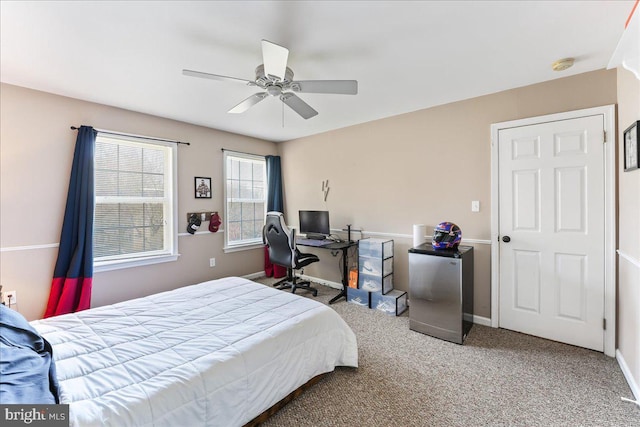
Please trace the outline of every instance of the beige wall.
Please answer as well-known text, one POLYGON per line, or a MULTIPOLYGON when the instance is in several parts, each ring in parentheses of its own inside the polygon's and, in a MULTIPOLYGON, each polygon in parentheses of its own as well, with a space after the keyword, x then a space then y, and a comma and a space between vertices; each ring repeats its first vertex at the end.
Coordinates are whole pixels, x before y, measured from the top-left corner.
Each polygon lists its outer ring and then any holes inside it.
MULTIPOLYGON (((6 290, 17 290, 18 310, 29 319, 35 319, 43 314, 47 299, 58 247, 48 247, 59 242, 63 214, 76 135, 69 126, 85 124, 98 128, 191 142, 190 146, 178 146, 178 198, 179 232, 186 233, 186 211, 223 210, 222 147, 261 155, 276 154, 277 148, 274 143, 161 118, 8 85, 2 84, 0 92, 0 198, 0 282, 6 290), (193 176, 212 177, 213 199, 194 199, 193 176)), ((179 236, 179 261, 94 274, 92 306, 98 306, 219 277, 254 273, 263 270, 263 250, 254 250, 225 254, 222 250, 224 237, 221 232, 214 234, 179 236), (216 268, 209 268, 210 257, 216 257, 216 268)), ((207 230, 208 223, 204 223, 200 230, 207 230)))
MULTIPOLYGON (((297 211, 301 209, 329 209, 332 228, 343 228, 347 223, 370 232, 385 233, 396 242, 394 285, 397 289, 408 290, 408 270, 407 251, 411 244, 412 224, 425 223, 430 231, 440 221, 453 221, 461 227, 464 239, 472 239, 475 253, 475 315, 490 318, 490 175, 491 165, 490 124, 499 122, 616 103, 616 71, 601 70, 449 104, 279 144, 283 167, 287 221, 297 224, 297 211), (321 191, 321 181, 329 179, 330 191, 325 204, 321 191), (480 212, 471 212, 471 200, 480 200, 480 212)), ((338 282, 340 277, 337 261, 320 250, 316 250, 323 261, 306 268, 305 274, 338 282)))
POLYGON ((619 195, 618 246, 620 255, 618 259, 618 337, 617 346, 621 355, 628 367, 636 388, 636 398, 640 400, 640 170, 624 172, 623 153, 623 131, 634 122, 640 119, 640 80, 636 79, 631 72, 619 67, 617 74, 618 80, 618 191, 619 195))

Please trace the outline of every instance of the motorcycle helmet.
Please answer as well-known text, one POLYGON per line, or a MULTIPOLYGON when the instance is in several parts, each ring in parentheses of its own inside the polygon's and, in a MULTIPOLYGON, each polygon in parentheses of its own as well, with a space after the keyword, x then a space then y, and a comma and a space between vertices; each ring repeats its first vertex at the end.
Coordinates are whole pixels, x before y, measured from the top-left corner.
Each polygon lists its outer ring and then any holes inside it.
POLYGON ((435 228, 433 234, 432 245, 434 249, 453 249, 457 248, 461 240, 461 236, 462 234, 460 228, 455 224, 451 222, 440 222, 435 228))

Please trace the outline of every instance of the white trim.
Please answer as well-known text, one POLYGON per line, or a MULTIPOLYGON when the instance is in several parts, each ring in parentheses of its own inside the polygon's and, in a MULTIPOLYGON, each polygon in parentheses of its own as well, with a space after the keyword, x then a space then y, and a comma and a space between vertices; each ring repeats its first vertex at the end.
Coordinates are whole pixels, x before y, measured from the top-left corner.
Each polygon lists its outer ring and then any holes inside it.
POLYGON ((266 277, 264 271, 259 271, 261 272, 257 272, 246 275, 241 276, 241 277, 251 280, 259 278, 266 277))
MULTIPOLYGON (((491 177, 490 181, 491 189, 491 242, 498 242, 499 236, 499 189, 498 185, 499 181, 498 154, 498 133, 500 129, 499 124, 491 124, 491 177)), ((490 295, 491 307, 491 327, 495 328, 499 327, 499 280, 498 275, 500 266, 499 259, 499 244, 491 244, 491 291, 490 295)))
MULTIPOLYGON (((337 282, 330 281, 323 279, 303 274, 297 275, 300 279, 307 280, 313 282, 330 287, 334 289, 342 290, 342 284, 337 282)), ((252 273, 243 277, 251 280, 257 278, 266 277, 265 272, 258 272, 256 273, 252 273)))
POLYGON ((390 233, 386 232, 382 232, 370 231, 363 230, 362 229, 361 234, 364 238, 364 234, 365 235, 377 237, 396 238, 402 238, 411 239, 414 237, 410 234, 390 233))
MULTIPOLYGON (((100 135, 101 131, 96 129, 98 133, 95 142, 137 147, 152 147, 162 153, 164 161, 163 179, 164 185, 163 197, 133 198, 132 203, 141 203, 145 200, 162 203, 163 209, 163 214, 166 219, 163 235, 164 246, 162 250, 153 252, 162 252, 162 255, 154 255, 150 251, 145 253, 143 257, 136 258, 134 254, 124 254, 118 259, 108 256, 99 257, 94 254, 94 272, 107 271, 173 261, 177 260, 179 255, 178 248, 178 168, 178 150, 175 141, 129 134, 124 134, 111 131, 102 131, 104 135, 100 135)), ((94 205, 101 203, 119 203, 120 197, 109 197, 95 196, 94 205)))
POLYGON ((633 377, 633 376, 622 354, 618 349, 615 353, 616 360, 617 360, 621 370, 634 396, 636 400, 640 401, 640 386, 633 377))
POLYGON ((171 177, 172 192, 171 196, 172 218, 171 230, 166 230, 165 238, 171 239, 172 255, 177 257, 179 255, 178 218, 178 151, 178 144, 171 144, 174 146, 170 146, 171 151, 171 155, 169 160, 171 163, 170 167, 172 176, 171 177))
POLYGON ((617 252, 619 256, 627 261, 636 267, 640 268, 640 259, 635 259, 630 255, 619 249, 615 252, 617 252))
MULTIPOLYGON (((461 243, 464 244, 478 244, 491 245, 491 240, 482 239, 478 239, 462 238, 461 243)), ((429 240, 431 240, 431 236, 429 236, 429 240)))
MULTIPOLYGON (((228 226, 230 219, 228 210, 229 206, 229 195, 227 194, 228 182, 228 170, 227 166, 229 157, 235 158, 256 163, 260 163, 264 166, 262 180, 264 184, 265 192, 263 201, 264 203, 264 212, 262 218, 264 222, 267 212, 267 196, 266 191, 267 185, 266 166, 266 156, 247 153, 223 149, 223 154, 222 159, 223 165, 223 217, 222 224, 225 228, 228 226)), ((245 244, 234 242, 229 242, 230 236, 224 235, 223 251, 226 253, 239 251, 247 249, 253 249, 258 246, 254 243, 245 244)), ((250 199, 252 202, 257 200, 250 199)))
POLYGON ((604 316, 607 320, 607 328, 604 332, 604 355, 615 357, 616 320, 615 239, 616 222, 615 211, 615 170, 616 165, 615 158, 616 137, 615 116, 615 104, 598 107, 491 124, 491 245, 491 327, 499 327, 499 247, 498 243, 499 229, 498 148, 498 134, 499 130, 548 122, 572 119, 581 117, 599 115, 603 115, 603 126, 608 138, 604 146, 605 238, 605 264, 604 268, 605 290, 604 316))
POLYGON ((97 263, 95 261, 93 269, 94 273, 98 273, 103 272, 150 265, 167 262, 172 262, 177 260, 180 254, 173 254, 169 255, 140 258, 131 258, 126 260, 104 261, 97 263))
POLYGON ((261 241, 260 243, 250 244, 239 246, 233 247, 224 247, 223 250, 224 253, 230 253, 243 251, 247 250, 251 250, 255 249, 264 248, 265 246, 261 241))
POLYGON ((600 111, 603 116, 603 125, 608 139, 604 145, 605 168, 604 172, 605 210, 605 305, 604 309, 605 319, 608 319, 607 326, 604 335, 604 354, 615 358, 617 326, 617 311, 616 307, 617 293, 617 283, 616 258, 615 254, 617 221, 616 212, 616 148, 617 142, 615 105, 608 105, 595 110, 600 111))
POLYGON ((50 243, 52 244, 30 245, 22 246, 6 247, 0 248, 0 252, 11 252, 18 251, 33 250, 44 249, 57 248, 59 247, 59 243, 50 243))
POLYGON ((302 274, 302 275, 297 276, 305 280, 307 280, 313 282, 330 287, 335 289, 342 290, 343 286, 342 283, 335 282, 315 277, 302 274))
POLYGON ((178 237, 183 237, 195 235, 211 235, 213 234, 224 233, 224 229, 220 229, 215 233, 213 233, 208 230, 208 227, 205 227, 205 231, 197 231, 193 234, 186 232, 184 232, 178 233, 178 237))
MULTIPOLYGON (((413 235, 408 234, 392 233, 387 232, 367 231, 366 230, 358 231, 357 232, 352 230, 352 234, 355 233, 360 233, 364 238, 364 235, 370 236, 390 238, 394 238, 413 239, 413 235)), ((483 239, 463 238, 461 243, 472 244, 483 244, 490 245, 492 240, 483 239)), ((342 233, 348 233, 341 229, 331 229, 332 234, 336 232, 342 233)), ((432 239, 432 235, 426 235, 425 238, 428 242, 432 239)))
POLYGON ((470 321, 475 324, 491 327, 491 319, 484 317, 471 314, 467 313, 463 313, 463 319, 466 321, 470 321))
POLYGON ((475 315, 473 315, 473 323, 476 324, 484 326, 491 327, 491 319, 486 317, 475 315))

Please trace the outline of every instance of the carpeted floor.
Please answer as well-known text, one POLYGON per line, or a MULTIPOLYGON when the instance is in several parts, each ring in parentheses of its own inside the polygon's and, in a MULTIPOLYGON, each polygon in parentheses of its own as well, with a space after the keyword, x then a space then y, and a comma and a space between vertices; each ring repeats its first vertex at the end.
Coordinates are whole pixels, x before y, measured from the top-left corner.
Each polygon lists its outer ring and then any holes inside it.
MULTIPOLYGON (((263 425, 270 426, 540 426, 640 426, 640 408, 619 398, 634 398, 616 360, 596 352, 501 329, 474 325, 464 345, 457 345, 409 330, 408 311, 399 317, 393 317, 346 302, 342 300, 330 306, 338 312, 354 331, 358 339, 359 369, 339 368, 277 413, 263 425)), ((339 291, 317 284, 319 293, 316 299, 325 304, 339 291)), ((271 284, 274 279, 258 279, 260 283, 271 284)), ((297 294, 311 297, 311 293, 301 290, 297 294)))

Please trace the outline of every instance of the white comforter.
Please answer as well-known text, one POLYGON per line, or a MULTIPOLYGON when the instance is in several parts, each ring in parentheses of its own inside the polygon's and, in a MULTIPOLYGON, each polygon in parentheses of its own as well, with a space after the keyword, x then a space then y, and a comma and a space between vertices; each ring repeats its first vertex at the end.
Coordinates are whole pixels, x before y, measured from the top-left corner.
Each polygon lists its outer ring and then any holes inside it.
POLYGON ((32 322, 33 326, 52 344, 61 391, 61 403, 70 403, 71 426, 240 426, 251 420, 316 375, 331 371, 337 366, 357 367, 358 355, 355 335, 335 311, 316 301, 281 291, 237 277, 232 277, 203 283, 109 306, 32 322))

